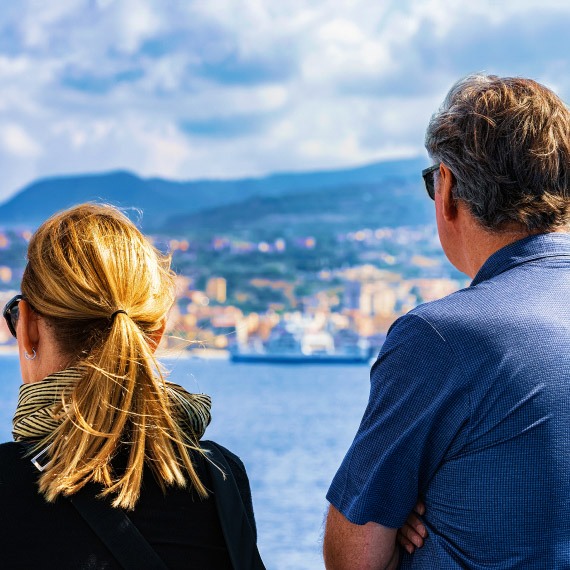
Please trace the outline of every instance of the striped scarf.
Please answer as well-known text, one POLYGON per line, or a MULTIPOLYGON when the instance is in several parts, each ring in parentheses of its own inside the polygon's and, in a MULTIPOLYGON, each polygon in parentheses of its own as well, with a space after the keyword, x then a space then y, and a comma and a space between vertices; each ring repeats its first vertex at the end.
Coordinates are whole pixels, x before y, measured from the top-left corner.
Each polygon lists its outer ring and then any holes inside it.
MULTIPOLYGON (((30 439, 39 439, 49 435, 59 426, 65 416, 62 395, 70 392, 75 384, 82 378, 82 372, 80 368, 71 368, 50 375, 40 382, 29 384, 24 384, 20 386, 17 409, 13 418, 13 435, 15 442, 30 439)), ((168 395, 173 405, 175 417, 181 428, 186 432, 192 431, 199 440, 210 422, 211 397, 204 394, 193 394, 186 391, 183 387, 167 381, 165 384, 168 395)))

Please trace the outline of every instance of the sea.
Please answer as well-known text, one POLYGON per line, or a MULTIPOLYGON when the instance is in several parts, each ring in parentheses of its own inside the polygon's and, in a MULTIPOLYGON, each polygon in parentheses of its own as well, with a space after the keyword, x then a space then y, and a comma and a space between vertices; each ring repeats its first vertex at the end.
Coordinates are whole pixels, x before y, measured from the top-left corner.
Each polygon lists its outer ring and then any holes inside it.
MULTIPOLYGON (((218 442, 238 455, 245 464, 251 484, 260 551, 268 570, 315 570, 324 568, 321 551, 324 518, 328 504, 325 497, 329 485, 355 434, 367 402, 369 391, 369 368, 365 365, 296 364, 286 365, 232 363, 228 360, 181 357, 162 361, 170 371, 170 380, 180 384, 190 391, 210 394, 213 400, 212 421, 204 437, 218 442)), ((1 355, 0 360, 0 441, 11 440, 11 418, 16 406, 20 377, 17 355, 1 355)))

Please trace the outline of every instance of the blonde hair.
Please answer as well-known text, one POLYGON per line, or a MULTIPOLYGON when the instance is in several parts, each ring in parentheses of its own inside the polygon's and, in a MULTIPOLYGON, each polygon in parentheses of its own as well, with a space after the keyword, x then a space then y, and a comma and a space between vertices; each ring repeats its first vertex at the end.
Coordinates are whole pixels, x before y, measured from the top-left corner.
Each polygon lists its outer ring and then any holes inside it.
POLYGON ((39 480, 39 488, 49 502, 59 495, 73 494, 90 481, 102 484, 104 496, 113 495, 113 506, 132 509, 139 498, 145 460, 163 489, 168 485, 185 486, 188 478, 201 497, 208 495, 193 466, 190 454, 192 449, 199 450, 195 436, 183 432, 176 421, 166 392, 164 375, 154 356, 156 341, 164 326, 166 314, 174 302, 174 275, 170 268, 170 259, 160 254, 125 215, 111 205, 83 204, 54 215, 39 228, 30 241, 27 266, 22 279, 22 295, 51 327, 58 346, 73 366, 81 366, 84 371, 81 379, 64 398, 61 425, 44 443, 50 443, 50 462, 39 480), (111 461, 121 450, 127 453, 126 467, 116 474, 111 461))

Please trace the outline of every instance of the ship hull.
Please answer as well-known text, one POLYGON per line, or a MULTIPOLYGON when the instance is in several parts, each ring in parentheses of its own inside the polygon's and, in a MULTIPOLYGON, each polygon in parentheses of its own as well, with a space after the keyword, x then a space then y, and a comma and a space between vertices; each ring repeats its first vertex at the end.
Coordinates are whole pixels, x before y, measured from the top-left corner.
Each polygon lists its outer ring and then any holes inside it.
POLYGON ((264 363, 287 364, 368 364, 370 358, 369 355, 363 355, 357 354, 353 355, 347 354, 315 354, 311 355, 299 354, 254 353, 245 353, 233 352, 230 357, 231 361, 237 363, 264 363))

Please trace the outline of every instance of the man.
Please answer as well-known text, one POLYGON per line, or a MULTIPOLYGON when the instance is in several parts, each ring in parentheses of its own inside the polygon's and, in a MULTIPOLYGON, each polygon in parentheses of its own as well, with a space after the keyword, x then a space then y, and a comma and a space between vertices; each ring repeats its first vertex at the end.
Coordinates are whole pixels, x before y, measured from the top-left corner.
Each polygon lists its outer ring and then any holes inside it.
POLYGON ((438 301, 422 305, 394 322, 372 371, 370 399, 357 435, 326 495, 330 503, 324 542, 325 563, 328 569, 393 568, 551 569, 570 568, 570 233, 570 112, 558 97, 544 86, 528 79, 470 76, 458 82, 431 120, 426 133, 426 149, 436 165, 423 171, 428 193, 435 202, 435 213, 441 244, 450 262, 473 279, 471 286, 438 301), (397 534, 418 501, 426 505, 422 523, 427 532, 424 545, 411 554, 396 547, 397 534))

